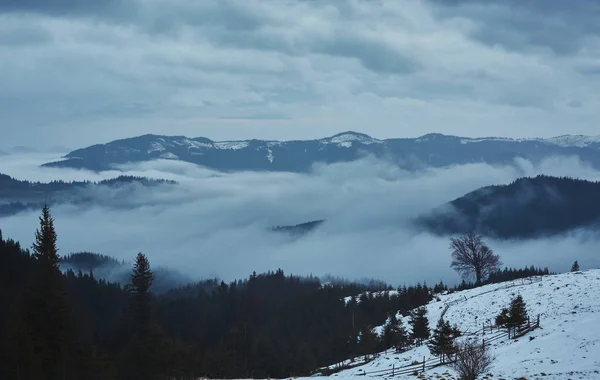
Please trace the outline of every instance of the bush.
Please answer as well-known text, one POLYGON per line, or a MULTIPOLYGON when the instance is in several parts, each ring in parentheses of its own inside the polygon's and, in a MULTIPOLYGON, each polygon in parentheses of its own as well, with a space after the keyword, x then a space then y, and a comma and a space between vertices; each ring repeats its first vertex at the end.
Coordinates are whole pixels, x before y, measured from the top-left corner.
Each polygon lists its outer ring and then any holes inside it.
POLYGON ((488 346, 480 342, 473 340, 464 340, 456 345, 456 360, 449 365, 457 372, 460 380, 475 380, 480 376, 486 373, 490 369, 492 364, 495 359, 489 351, 488 346))

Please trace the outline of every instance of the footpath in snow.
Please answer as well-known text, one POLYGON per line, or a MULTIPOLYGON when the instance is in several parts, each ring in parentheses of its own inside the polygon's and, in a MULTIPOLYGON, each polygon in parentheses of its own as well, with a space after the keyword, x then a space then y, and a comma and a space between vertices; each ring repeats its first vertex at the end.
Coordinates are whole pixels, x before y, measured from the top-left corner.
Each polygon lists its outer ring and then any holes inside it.
MULTIPOLYGON (((433 331, 439 318, 445 310, 444 318, 462 331, 479 338, 496 337, 490 345, 496 359, 487 379, 562 379, 600 379, 600 270, 585 271, 520 280, 488 285, 478 288, 441 296, 427 305, 430 326, 433 331), (521 295, 526 303, 528 312, 532 319, 540 315, 540 328, 516 340, 508 339, 508 335, 500 337, 497 332, 484 331, 484 327, 493 324, 495 317, 516 295, 521 295)), ((428 347, 424 346, 399 354, 388 351, 380 354, 378 358, 367 364, 340 372, 331 376, 339 379, 361 377, 378 377, 402 379, 415 379, 414 374, 398 374, 398 369, 426 359, 427 367, 436 360, 429 352, 428 347), (392 368, 396 369, 392 377, 392 368)), ((455 373, 447 366, 425 369, 417 378, 426 379, 457 379, 455 373)), ((403 318, 404 325, 408 328, 408 318, 403 318)), ((421 367, 415 364, 411 369, 421 367)))

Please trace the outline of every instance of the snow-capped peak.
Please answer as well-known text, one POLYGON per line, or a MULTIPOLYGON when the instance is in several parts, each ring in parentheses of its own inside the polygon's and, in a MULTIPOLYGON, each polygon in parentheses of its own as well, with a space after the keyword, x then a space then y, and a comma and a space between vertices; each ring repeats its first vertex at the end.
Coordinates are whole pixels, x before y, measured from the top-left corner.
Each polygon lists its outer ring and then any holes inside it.
POLYGON ((367 145, 374 144, 383 143, 383 141, 373 138, 365 134, 350 131, 335 135, 331 137, 320 140, 321 144, 336 144, 341 147, 351 147, 353 143, 358 143, 367 145))

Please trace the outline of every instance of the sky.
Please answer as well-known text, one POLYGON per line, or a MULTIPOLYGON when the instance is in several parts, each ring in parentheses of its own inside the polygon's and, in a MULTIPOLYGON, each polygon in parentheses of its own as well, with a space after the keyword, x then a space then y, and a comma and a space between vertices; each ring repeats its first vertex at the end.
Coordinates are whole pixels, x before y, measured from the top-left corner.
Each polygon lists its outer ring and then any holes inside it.
MULTIPOLYGON (((600 180, 600 172, 576 157, 549 157, 538 164, 522 160, 506 166, 472 164, 407 172, 392 163, 370 157, 353 162, 316 166, 308 173, 285 173, 253 172, 221 173, 181 161, 160 160, 122 166, 121 171, 94 172, 38 166, 52 158, 46 154, 11 155, 0 161, 0 172, 19 178, 47 182, 57 179, 96 181, 124 174, 176 180, 180 185, 147 189, 136 186, 87 192, 87 197, 95 201, 93 207, 63 205, 53 207, 60 255, 88 251, 110 255, 130 262, 139 251, 147 255, 153 267, 166 267, 183 274, 186 280, 217 277, 227 281, 244 278, 254 271, 258 273, 281 268, 288 274, 322 276, 328 274, 355 280, 366 278, 381 279, 395 286, 426 281, 430 285, 442 279, 449 284, 460 282, 459 276, 450 269, 449 237, 432 235, 411 225, 412 218, 483 186, 509 183, 519 177, 543 174, 600 180), (272 226, 296 224, 326 218, 325 223, 313 233, 299 239, 270 231, 272 226), (107 206, 116 202, 127 205, 126 209, 107 206)), ((587 231, 574 231, 567 236, 516 241, 485 240, 508 267, 545 266, 556 272, 568 271, 576 259, 584 269, 600 267, 600 237, 587 231)), ((0 218, 3 237, 17 239, 25 247, 31 246, 38 223, 39 211, 0 218)))
POLYGON ((208 137, 217 140, 256 138, 295 139, 323 137, 352 129, 378 138, 419 136, 431 132, 468 136, 546 137, 565 134, 598 134, 600 115, 600 5, 596 0, 561 1, 479 0, 376 1, 342 0, 5 0, 0 2, 0 147, 61 145, 73 148, 149 133, 208 137))

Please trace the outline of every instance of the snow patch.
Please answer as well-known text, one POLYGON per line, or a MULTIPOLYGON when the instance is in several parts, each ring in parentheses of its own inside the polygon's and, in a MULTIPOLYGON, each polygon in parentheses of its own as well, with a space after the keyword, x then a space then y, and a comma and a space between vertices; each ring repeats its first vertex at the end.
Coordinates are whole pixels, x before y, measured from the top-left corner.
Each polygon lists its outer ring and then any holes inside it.
POLYGON ((162 152, 164 152, 166 149, 161 143, 157 142, 152 142, 150 145, 149 150, 148 148, 147 153, 162 152))
POLYGON ((274 156, 271 150, 272 149, 268 149, 267 159, 271 162, 269 163, 273 163, 275 157, 274 156))
POLYGON ((246 148, 249 144, 249 142, 245 141, 225 141, 223 142, 216 142, 213 144, 215 148, 220 149, 226 149, 237 150, 246 148))
POLYGON ((379 144, 383 143, 383 141, 375 139, 363 134, 353 133, 341 133, 343 134, 336 135, 330 138, 320 140, 320 144, 337 144, 338 146, 347 148, 351 147, 353 142, 355 142, 367 145, 374 144, 379 144))
POLYGON ((178 156, 170 152, 168 152, 161 154, 159 157, 163 159, 165 159, 178 160, 179 158, 178 156))

